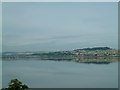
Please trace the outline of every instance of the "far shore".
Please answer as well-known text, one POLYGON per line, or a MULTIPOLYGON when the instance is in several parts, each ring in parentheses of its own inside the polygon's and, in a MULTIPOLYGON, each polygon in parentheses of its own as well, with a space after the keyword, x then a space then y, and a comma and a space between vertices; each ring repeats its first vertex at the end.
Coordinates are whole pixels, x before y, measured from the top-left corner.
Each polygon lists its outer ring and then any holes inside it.
POLYGON ((48 52, 44 53, 46 52, 41 53, 37 52, 4 52, 2 55, 2 59, 5 60, 11 60, 26 59, 31 59, 44 60, 48 60, 63 61, 63 60, 66 61, 84 62, 115 62, 119 60, 119 56, 120 56, 118 52, 118 50, 107 47, 95 47, 93 48, 89 48, 77 49, 69 51, 62 51, 52 52, 48 52))

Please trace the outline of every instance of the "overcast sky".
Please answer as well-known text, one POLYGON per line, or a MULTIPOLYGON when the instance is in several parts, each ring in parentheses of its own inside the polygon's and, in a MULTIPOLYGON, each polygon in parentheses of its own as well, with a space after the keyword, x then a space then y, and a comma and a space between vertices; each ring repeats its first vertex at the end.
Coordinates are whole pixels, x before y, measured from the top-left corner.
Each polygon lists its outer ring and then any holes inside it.
POLYGON ((91 3, 93 2, 87 3, 81 3, 83 2, 75 3, 51 3, 41 3, 43 2, 36 3, 30 2, 32 3, 27 3, 23 2, 25 3, 3 3, 3 8, 2 6, 3 14, 2 12, 3 18, 3 23, 2 21, 3 27, 3 51, 48 51, 65 50, 69 50, 88 47, 105 46, 116 48, 118 47, 118 17, 118 9, 117 2, 111 3, 91 3))
POLYGON ((2 3, 0 3, 0 52, 2 52, 2 3))

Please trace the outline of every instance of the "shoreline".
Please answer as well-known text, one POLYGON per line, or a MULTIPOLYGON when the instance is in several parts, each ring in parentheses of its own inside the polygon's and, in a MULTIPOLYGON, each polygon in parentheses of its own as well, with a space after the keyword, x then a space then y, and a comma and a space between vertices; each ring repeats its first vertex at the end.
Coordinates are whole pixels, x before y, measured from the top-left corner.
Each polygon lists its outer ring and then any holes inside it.
POLYGON ((22 59, 26 58, 31 59, 29 58, 33 59, 38 58, 36 59, 43 60, 53 60, 60 61, 65 60, 69 61, 82 62, 104 62, 102 61, 107 62, 114 62, 118 61, 118 60, 120 56, 118 52, 118 50, 107 47, 96 47, 92 48, 89 48, 77 49, 69 51, 64 51, 48 52, 44 53, 46 52, 41 53, 43 52, 40 53, 36 52, 3 52, 2 54, 2 58, 3 60, 7 60, 7 59, 9 60, 22 59))

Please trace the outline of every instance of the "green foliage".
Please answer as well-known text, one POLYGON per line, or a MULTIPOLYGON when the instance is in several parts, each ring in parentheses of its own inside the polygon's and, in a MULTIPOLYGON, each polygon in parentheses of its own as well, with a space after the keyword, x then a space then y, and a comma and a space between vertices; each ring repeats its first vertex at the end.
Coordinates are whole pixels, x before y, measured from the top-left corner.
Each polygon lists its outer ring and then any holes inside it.
POLYGON ((3 90, 27 90, 28 88, 28 86, 24 84, 22 84, 22 82, 17 79, 14 79, 10 81, 8 88, 2 89, 3 90))

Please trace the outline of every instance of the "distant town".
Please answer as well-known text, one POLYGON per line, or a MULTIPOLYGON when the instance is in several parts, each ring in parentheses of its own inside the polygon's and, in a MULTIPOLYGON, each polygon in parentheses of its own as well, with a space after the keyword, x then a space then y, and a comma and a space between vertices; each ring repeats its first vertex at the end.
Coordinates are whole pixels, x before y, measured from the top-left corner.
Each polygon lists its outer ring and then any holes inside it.
POLYGON ((80 62, 85 62, 89 60, 89 61, 93 60, 91 61, 105 61, 103 60, 112 61, 116 61, 119 56, 118 50, 107 47, 92 47, 94 48, 89 48, 77 49, 68 51, 64 51, 50 52, 3 52, 2 57, 4 59, 8 59, 8 60, 12 59, 15 60, 13 59, 26 58, 37 58, 41 60, 70 60, 80 62))

